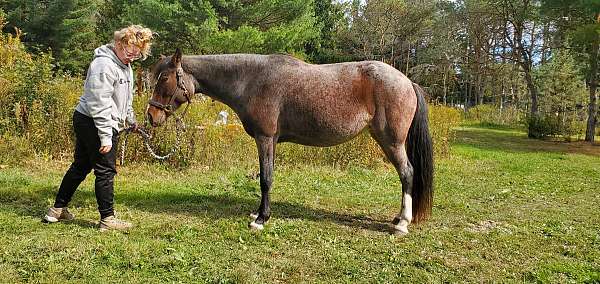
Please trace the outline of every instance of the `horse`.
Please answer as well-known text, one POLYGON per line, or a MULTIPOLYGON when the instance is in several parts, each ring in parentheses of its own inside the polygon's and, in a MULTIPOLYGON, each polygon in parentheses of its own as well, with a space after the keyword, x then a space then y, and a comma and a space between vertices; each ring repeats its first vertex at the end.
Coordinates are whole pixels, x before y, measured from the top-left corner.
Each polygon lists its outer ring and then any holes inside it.
POLYGON ((181 105, 191 103, 191 95, 201 93, 229 106, 238 116, 246 133, 254 138, 258 149, 260 177, 261 200, 257 211, 251 214, 253 221, 249 223, 249 229, 262 230, 271 216, 270 195, 273 179, 275 152, 277 143, 287 142, 320 147, 332 146, 351 140, 366 128, 399 174, 402 189, 401 208, 392 221, 394 233, 402 235, 407 234, 409 223, 423 221, 430 217, 433 197, 433 161, 432 140, 429 132, 427 104, 425 100, 426 92, 402 73, 388 64, 377 61, 366 61, 316 65, 307 63, 293 57, 281 54, 269 55, 245 54, 211 55, 184 55, 178 48, 172 56, 163 56, 155 63, 151 73, 155 86, 145 114, 148 121, 153 127, 161 126, 181 105))

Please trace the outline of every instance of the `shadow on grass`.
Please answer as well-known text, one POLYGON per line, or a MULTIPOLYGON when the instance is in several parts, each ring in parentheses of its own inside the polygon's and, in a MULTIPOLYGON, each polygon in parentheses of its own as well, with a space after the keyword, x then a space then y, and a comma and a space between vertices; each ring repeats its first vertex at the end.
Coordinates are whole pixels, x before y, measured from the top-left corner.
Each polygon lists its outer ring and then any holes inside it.
POLYGON ((457 129, 456 134, 457 138, 455 143, 469 146, 481 149, 490 150, 497 150, 507 152, 538 152, 582 154, 593 156, 600 156, 600 144, 593 145, 588 142, 581 141, 575 142, 570 142, 552 141, 532 139, 527 138, 526 133, 511 129, 494 129, 478 127, 467 127, 457 129))
MULTIPOLYGON (((240 191, 233 190, 231 195, 182 192, 150 192, 146 191, 142 193, 135 192, 117 193, 116 202, 125 206, 153 213, 166 213, 205 217, 213 220, 218 219, 234 219, 247 216, 258 207, 260 198, 232 196, 240 191)), ((373 219, 368 216, 345 214, 322 209, 312 208, 297 203, 283 202, 271 202, 272 218, 298 219, 332 222, 340 225, 373 231, 393 233, 391 222, 373 219)), ((24 190, 0 190, 0 210, 23 216, 30 216, 36 218, 41 218, 47 209, 47 200, 53 200, 57 189, 52 187, 29 188, 24 190)), ((88 190, 78 190, 71 205, 88 207, 96 202, 94 193, 88 190)), ((97 226, 94 222, 77 219, 70 223, 85 227, 97 226)), ((198 187, 205 186, 199 183, 198 187)))
MULTIPOLYGON (((56 192, 56 188, 51 186, 46 186, 35 189, 29 188, 22 188, 18 189, 12 188, 11 190, 5 189, 0 190, 0 210, 22 216, 30 216, 38 219, 42 222, 42 218, 48 208, 46 201, 55 197, 56 192)), ((97 226, 97 223, 87 220, 77 218, 69 223, 78 225, 78 226, 91 228, 97 226)), ((85 199, 93 199, 95 203, 94 193, 83 191, 76 193, 84 196, 85 199)))

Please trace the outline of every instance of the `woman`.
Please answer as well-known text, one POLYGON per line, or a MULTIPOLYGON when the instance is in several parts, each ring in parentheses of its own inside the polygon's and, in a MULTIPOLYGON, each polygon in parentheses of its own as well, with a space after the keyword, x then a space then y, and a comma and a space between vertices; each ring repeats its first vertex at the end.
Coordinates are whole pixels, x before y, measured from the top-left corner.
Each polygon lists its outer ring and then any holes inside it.
POLYGON ((73 126, 75 134, 75 146, 74 161, 66 173, 59 188, 54 204, 43 218, 44 221, 52 223, 74 219, 74 215, 68 211, 67 206, 78 186, 93 168, 95 177, 95 191, 100 217, 99 231, 104 231, 112 229, 122 230, 131 228, 132 224, 115 218, 113 207, 114 198, 113 189, 113 182, 116 171, 116 147, 118 143, 119 132, 127 126, 137 127, 132 105, 133 95, 133 74, 130 63, 140 58, 144 59, 149 55, 152 36, 151 30, 138 25, 133 25, 114 32, 114 38, 112 43, 100 47, 95 50, 94 58, 88 69, 83 92, 73 114, 73 126))

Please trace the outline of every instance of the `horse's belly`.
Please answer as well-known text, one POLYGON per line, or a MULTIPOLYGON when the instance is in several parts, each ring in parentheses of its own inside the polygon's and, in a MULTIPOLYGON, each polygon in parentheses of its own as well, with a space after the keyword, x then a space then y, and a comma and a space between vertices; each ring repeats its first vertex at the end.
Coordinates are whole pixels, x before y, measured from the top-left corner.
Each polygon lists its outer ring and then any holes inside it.
POLYGON ((355 137, 358 133, 352 136, 343 136, 333 137, 329 136, 319 137, 312 137, 293 135, 286 135, 280 136, 278 142, 289 142, 302 145, 320 147, 326 147, 338 145, 348 141, 355 137))
POLYGON ((327 115, 317 115, 297 116, 290 122, 289 116, 286 122, 280 129, 280 137, 279 141, 284 142, 291 142, 304 145, 326 147, 340 144, 352 139, 362 131, 368 124, 372 117, 366 112, 361 111, 351 115, 347 114, 327 115))

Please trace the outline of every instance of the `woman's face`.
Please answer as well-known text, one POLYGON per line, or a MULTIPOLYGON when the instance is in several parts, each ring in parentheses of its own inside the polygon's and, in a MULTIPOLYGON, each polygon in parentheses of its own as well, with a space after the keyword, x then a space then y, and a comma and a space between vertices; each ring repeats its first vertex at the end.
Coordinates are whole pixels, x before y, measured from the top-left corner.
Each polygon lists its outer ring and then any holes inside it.
POLYGON ((140 58, 141 56, 141 51, 139 47, 135 45, 129 44, 123 44, 122 42, 118 42, 115 46, 115 52, 117 56, 124 64, 128 64, 140 58))

